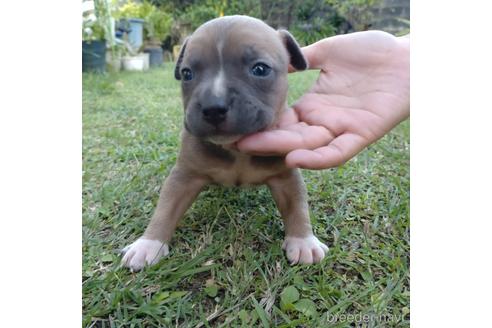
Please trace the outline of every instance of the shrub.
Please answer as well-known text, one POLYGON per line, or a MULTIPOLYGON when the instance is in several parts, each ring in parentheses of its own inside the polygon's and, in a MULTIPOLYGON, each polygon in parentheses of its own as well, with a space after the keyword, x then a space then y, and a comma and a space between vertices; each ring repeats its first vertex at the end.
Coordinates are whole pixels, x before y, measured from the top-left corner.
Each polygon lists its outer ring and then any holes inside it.
POLYGON ((374 18, 374 14, 372 9, 382 1, 380 0, 327 0, 327 2, 335 8, 339 14, 347 19, 353 26, 355 30, 359 31, 368 29, 374 18))
POLYGON ((214 8, 209 6, 206 4, 199 4, 193 5, 185 9, 185 11, 180 14, 178 19, 181 23, 185 23, 190 24, 192 29, 194 30, 207 21, 217 17, 219 17, 219 15, 214 8))
POLYGON ((144 26, 146 38, 153 41, 161 41, 170 35, 173 19, 172 15, 161 9, 155 7, 148 15, 145 19, 146 21, 144 26))

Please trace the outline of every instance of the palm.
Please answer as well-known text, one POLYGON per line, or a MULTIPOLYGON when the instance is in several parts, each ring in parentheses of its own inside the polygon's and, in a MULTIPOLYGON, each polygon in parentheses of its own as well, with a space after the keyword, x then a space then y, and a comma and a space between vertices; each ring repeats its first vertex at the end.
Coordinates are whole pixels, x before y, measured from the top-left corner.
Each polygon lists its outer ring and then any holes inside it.
POLYGON ((320 69, 320 75, 314 86, 295 103, 292 109, 287 110, 281 118, 276 129, 251 136, 244 139, 238 144, 239 149, 260 154, 287 154, 286 161, 288 165, 314 169, 330 167, 342 164, 368 145, 381 137, 408 115, 409 93, 408 43, 385 33, 375 31, 358 33, 326 39, 303 49, 311 67, 320 69))

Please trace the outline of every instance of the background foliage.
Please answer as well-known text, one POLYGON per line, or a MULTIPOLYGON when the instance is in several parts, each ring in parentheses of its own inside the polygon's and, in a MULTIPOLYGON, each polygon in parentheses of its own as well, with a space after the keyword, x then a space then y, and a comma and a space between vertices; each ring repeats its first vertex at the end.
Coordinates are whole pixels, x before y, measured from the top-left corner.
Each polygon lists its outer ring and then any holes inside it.
POLYGON ((261 19, 273 27, 288 29, 296 38, 301 45, 307 45, 329 36, 370 29, 381 29, 397 35, 409 33, 410 28, 409 19, 409 0, 276 0, 186 0, 182 1, 174 0, 112 0, 114 9, 113 13, 114 19, 129 18, 141 18, 145 20, 145 33, 146 39, 154 43, 161 42, 163 48, 172 51, 174 46, 179 44, 199 26, 210 19, 226 15, 247 15, 261 19))
POLYGON ((377 4, 382 0, 350 0, 346 1, 324 0, 280 0, 276 1, 264 0, 188 0, 184 1, 168 0, 151 0, 152 3, 172 13, 176 26, 174 40, 184 37, 179 32, 179 26, 187 26, 186 32, 193 30, 206 21, 224 15, 242 14, 262 19, 275 28, 285 28, 290 30, 302 45, 306 45, 322 38, 355 30, 369 27, 372 16, 371 7, 377 4))

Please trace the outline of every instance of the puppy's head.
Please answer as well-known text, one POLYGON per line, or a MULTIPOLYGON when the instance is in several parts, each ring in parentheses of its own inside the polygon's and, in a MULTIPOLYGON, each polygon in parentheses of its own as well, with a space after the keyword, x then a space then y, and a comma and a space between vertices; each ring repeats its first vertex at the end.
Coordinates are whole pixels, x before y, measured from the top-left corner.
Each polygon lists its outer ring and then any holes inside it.
POLYGON ((182 92, 185 111, 185 127, 191 134, 217 144, 231 144, 245 135, 266 129, 274 124, 279 114, 285 107, 287 94, 287 76, 289 63, 298 70, 306 70, 307 64, 297 43, 289 32, 283 30, 277 31, 257 19, 245 16, 228 16, 211 20, 200 27, 183 43, 175 70, 175 77, 182 82, 182 92))

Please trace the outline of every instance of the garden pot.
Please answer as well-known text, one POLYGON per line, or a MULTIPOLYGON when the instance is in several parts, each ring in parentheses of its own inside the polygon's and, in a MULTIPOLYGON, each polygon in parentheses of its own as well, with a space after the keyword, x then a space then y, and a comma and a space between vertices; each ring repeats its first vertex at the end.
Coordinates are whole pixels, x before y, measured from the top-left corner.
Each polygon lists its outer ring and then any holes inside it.
POLYGON ((122 61, 124 70, 133 71, 143 71, 144 69, 144 57, 139 55, 135 56, 129 57, 123 57, 122 61))
POLYGON ((82 41, 82 68, 83 72, 87 72, 91 71, 98 72, 104 72, 106 65, 106 40, 97 40, 93 41, 82 41))
POLYGON ((110 71, 113 72, 118 72, 120 71, 122 66, 122 62, 121 57, 117 57, 113 58, 108 52, 106 59, 106 62, 110 71))
POLYGON ((149 63, 150 67, 158 67, 162 65, 163 61, 163 52, 162 48, 158 47, 149 47, 144 50, 144 52, 149 54, 149 63))
POLYGON ((147 53, 141 53, 137 55, 140 56, 141 56, 143 60, 144 64, 143 63, 143 68, 144 70, 148 70, 149 68, 149 54, 147 53))
POLYGON ((129 27, 130 30, 128 34, 128 41, 135 51, 139 50, 143 43, 143 27, 144 21, 143 19, 131 18, 132 19, 128 19, 129 27))

